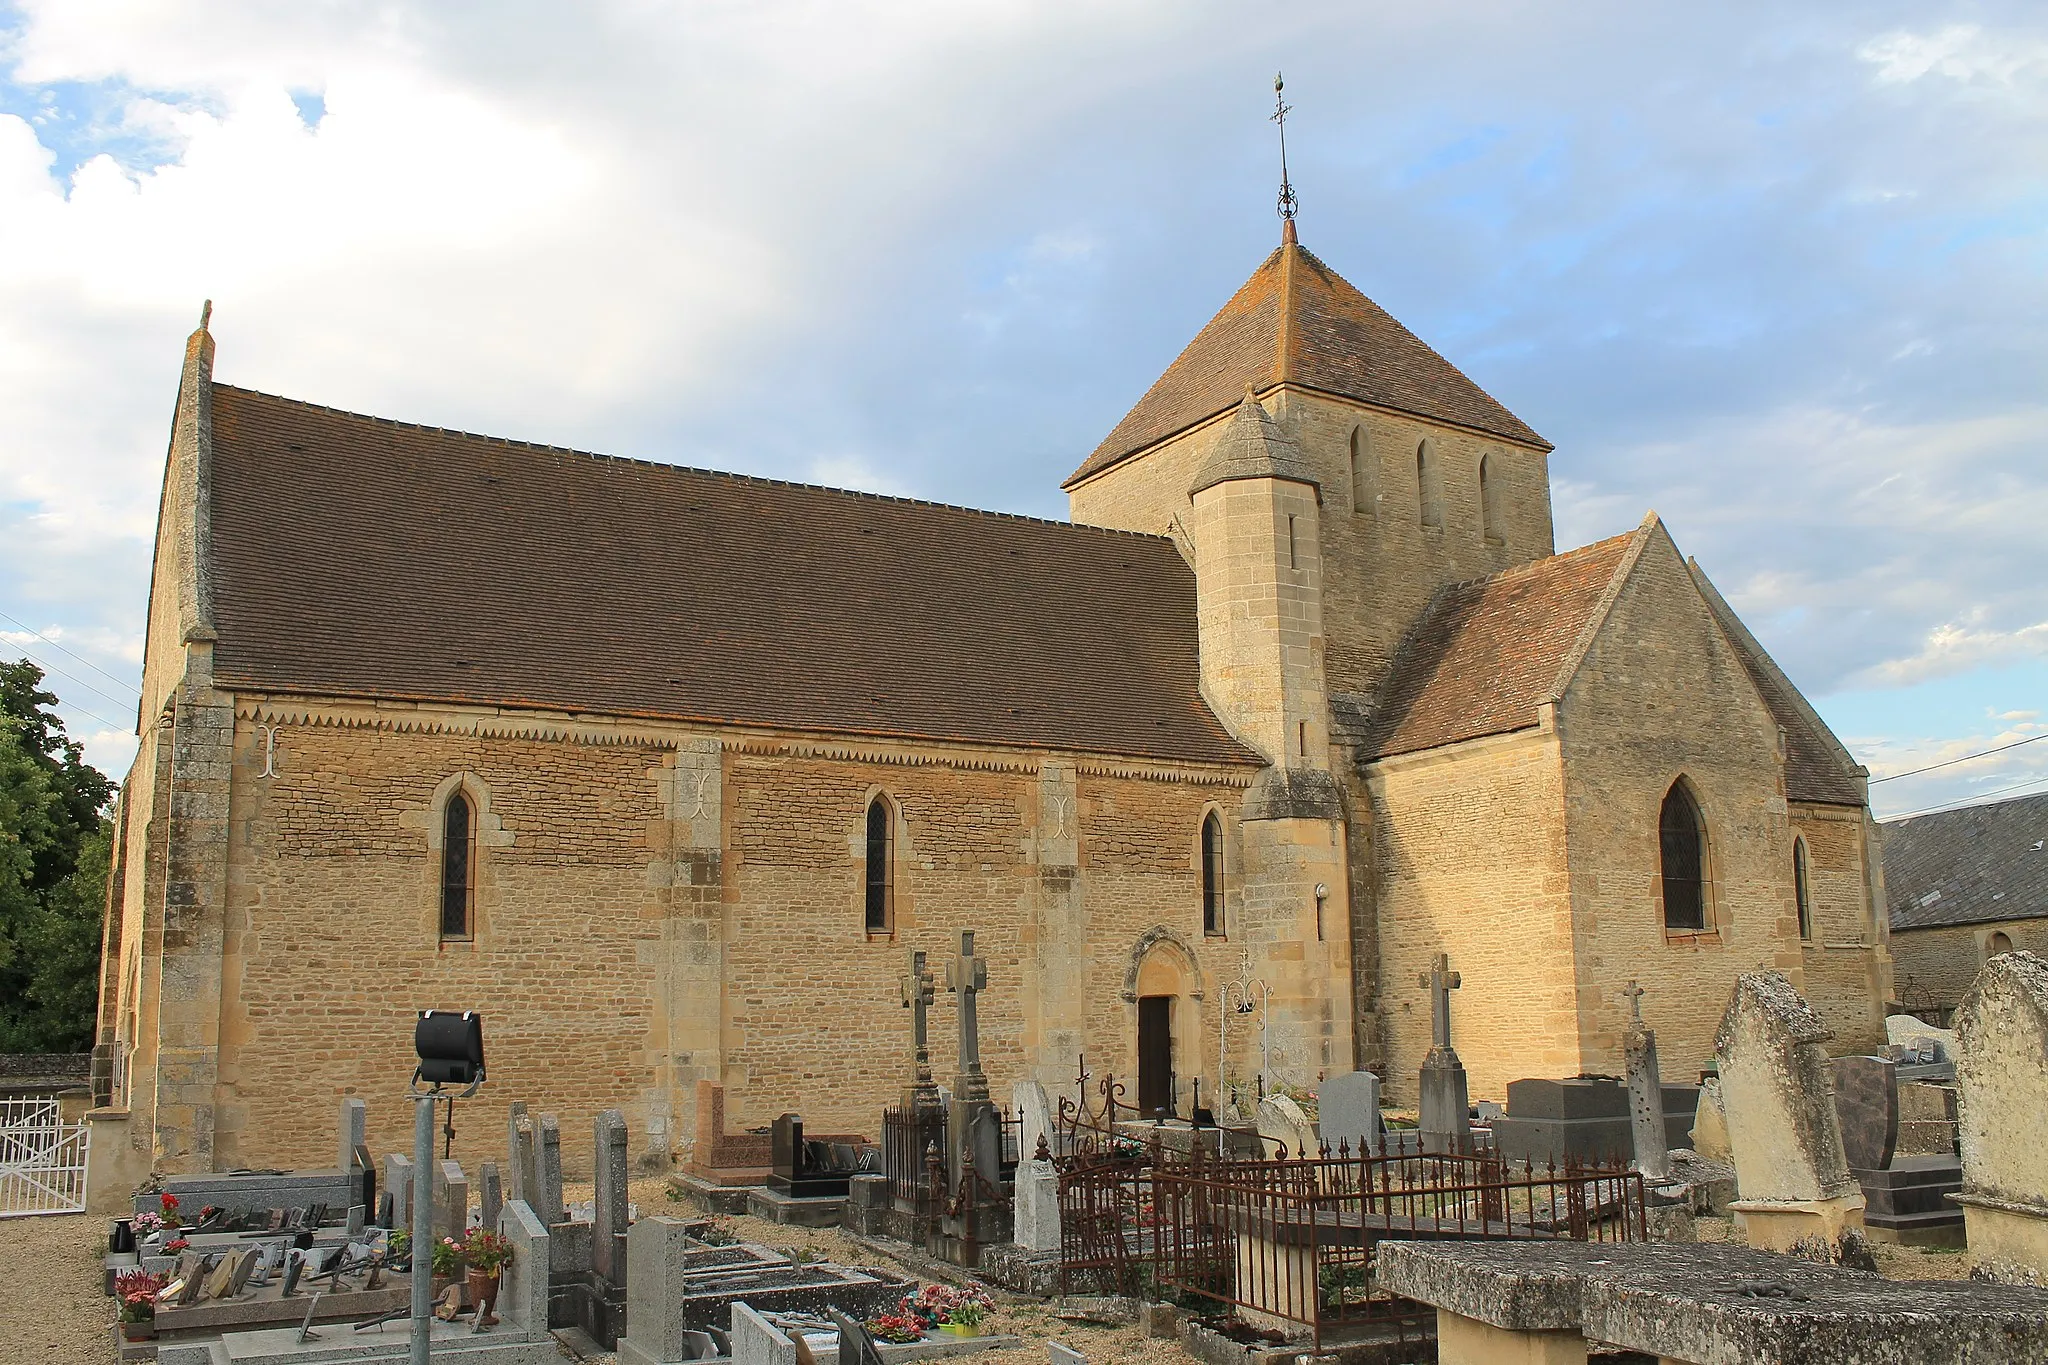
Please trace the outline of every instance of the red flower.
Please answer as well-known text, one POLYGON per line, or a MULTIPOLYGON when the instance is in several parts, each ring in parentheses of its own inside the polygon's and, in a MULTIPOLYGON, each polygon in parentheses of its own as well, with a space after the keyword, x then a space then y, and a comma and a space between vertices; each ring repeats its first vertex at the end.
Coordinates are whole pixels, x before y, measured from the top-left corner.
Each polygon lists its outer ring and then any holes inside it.
POLYGON ((160 1204, 163 1210, 167 1213, 176 1211, 180 1204, 178 1197, 171 1193, 165 1192, 160 1195, 160 1204))

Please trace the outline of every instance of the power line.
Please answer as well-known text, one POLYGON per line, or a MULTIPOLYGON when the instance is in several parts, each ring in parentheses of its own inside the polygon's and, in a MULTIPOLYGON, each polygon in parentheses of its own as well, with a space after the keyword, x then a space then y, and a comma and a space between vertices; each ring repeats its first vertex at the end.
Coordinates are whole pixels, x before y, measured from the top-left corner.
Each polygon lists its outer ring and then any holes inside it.
POLYGON ((1909 771, 1869 780, 1868 785, 1897 780, 1971 761, 2043 740, 2048 740, 2048 732, 2023 739, 1998 747, 1909 771))
MULTIPOLYGON (((96 696, 117 706, 125 705, 125 699, 110 696, 91 684, 73 674, 37 658, 23 647, 13 646, 21 651, 23 657, 52 673, 69 680, 96 696)), ((114 724, 73 703, 69 703, 76 709, 108 725, 114 724)))
POLYGON ((2025 788, 2048 783, 2048 774, 1989 791, 1977 793, 1948 803, 1889 817, 1891 821, 1901 820, 1927 814, 1966 807, 1980 802, 1984 799, 2025 788))
POLYGON ((105 677, 141 697, 139 688, 99 667, 5 612, 0 612, 0 618, 12 622, 19 628, 105 677))

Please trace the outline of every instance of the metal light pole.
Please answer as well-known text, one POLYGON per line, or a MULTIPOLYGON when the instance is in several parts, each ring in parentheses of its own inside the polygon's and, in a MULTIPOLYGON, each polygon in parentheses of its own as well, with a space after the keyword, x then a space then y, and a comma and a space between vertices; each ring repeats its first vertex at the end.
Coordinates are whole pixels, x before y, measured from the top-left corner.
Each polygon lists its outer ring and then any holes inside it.
POLYGON ((434 1152, 434 1093, 415 1093, 414 1173, 411 1218, 412 1275, 411 1288, 410 1365, 429 1365, 432 1317, 431 1270, 431 1239, 433 1192, 432 1167, 434 1152))
POLYGON ((415 1034, 415 1047, 419 1060, 410 1091, 415 1104, 414 1181, 411 1216, 412 1276, 411 1286, 410 1365, 429 1365, 433 1317, 431 1288, 434 1146, 434 1103, 441 1098, 449 1100, 451 1133, 453 1100, 475 1096, 485 1077, 481 1017, 478 1013, 428 1010, 419 1013, 415 1034), (448 1085, 467 1086, 459 1092, 447 1090, 448 1085))

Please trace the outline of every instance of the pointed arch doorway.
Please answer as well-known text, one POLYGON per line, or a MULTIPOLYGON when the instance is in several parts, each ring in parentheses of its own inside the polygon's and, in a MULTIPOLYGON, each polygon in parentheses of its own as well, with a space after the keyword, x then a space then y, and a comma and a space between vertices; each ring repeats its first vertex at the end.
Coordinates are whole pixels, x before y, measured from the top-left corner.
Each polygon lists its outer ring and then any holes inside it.
POLYGON ((1200 1005, 1203 995, 1200 965, 1188 940, 1162 925, 1142 935, 1132 948, 1123 995, 1131 1010, 1130 1062, 1137 1076, 1136 1104, 1143 1116, 1191 1112, 1193 1093, 1190 1085, 1199 1067, 1200 1005))

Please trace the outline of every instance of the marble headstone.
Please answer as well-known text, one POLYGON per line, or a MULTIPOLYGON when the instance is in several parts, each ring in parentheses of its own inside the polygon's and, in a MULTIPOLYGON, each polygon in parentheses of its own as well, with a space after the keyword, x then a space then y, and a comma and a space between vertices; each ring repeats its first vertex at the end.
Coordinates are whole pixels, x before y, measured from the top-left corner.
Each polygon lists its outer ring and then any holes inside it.
POLYGON ((1372 1072, 1356 1071, 1325 1078, 1318 1092, 1319 1113, 1318 1124, 1321 1142, 1335 1152, 1343 1145, 1354 1155, 1366 1153, 1378 1154, 1383 1147, 1380 1107, 1380 1078, 1372 1072))
POLYGON ((1896 1148, 1899 1131, 1899 1091, 1895 1062, 1870 1055, 1835 1058, 1833 1065, 1836 1109, 1846 1158, 1852 1171, 1877 1171, 1889 1167, 1896 1148))

